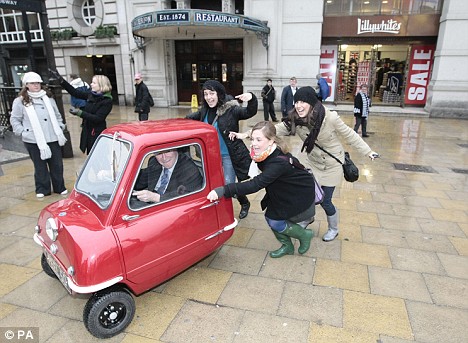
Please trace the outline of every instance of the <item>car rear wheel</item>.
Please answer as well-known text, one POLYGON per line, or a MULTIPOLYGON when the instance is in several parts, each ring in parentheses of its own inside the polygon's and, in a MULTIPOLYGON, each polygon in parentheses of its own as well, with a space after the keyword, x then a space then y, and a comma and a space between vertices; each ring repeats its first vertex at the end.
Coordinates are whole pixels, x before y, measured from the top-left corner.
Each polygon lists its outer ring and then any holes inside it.
POLYGON ((135 313, 135 303, 131 294, 124 290, 113 290, 99 292, 93 295, 88 301, 83 312, 83 318, 85 326, 92 335, 99 338, 108 338, 116 335, 122 332, 131 322, 135 313))
POLYGON ((41 265, 44 272, 49 276, 53 278, 58 278, 57 276, 51 268, 48 263, 45 254, 42 254, 41 259, 41 265))

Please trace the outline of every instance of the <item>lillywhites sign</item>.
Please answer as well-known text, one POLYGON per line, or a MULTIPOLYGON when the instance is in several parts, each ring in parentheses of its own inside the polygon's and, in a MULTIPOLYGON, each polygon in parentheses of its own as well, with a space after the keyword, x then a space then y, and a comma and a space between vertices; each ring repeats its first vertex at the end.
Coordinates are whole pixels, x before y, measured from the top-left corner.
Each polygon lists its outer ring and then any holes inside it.
POLYGON ((379 23, 373 23, 368 19, 363 20, 358 17, 358 29, 357 34, 378 33, 385 33, 398 34, 400 31, 401 23, 396 21, 392 19, 388 19, 387 21, 383 20, 379 23))

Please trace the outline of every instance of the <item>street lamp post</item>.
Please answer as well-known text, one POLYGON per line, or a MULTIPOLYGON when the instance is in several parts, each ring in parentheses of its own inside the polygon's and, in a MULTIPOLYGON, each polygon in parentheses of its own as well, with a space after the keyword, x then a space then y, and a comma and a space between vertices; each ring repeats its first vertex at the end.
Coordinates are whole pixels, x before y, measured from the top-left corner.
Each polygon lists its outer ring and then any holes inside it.
MULTIPOLYGON (((56 66, 54 53, 50 31, 45 0, 40 0, 41 4, 40 20, 42 28, 48 69, 56 70, 56 66)), ((58 108, 61 113, 64 124, 66 124, 66 121, 61 88, 59 80, 53 78, 49 78, 49 84, 53 91, 58 108)), ((72 149, 70 133, 65 126, 64 134, 67 140, 65 144, 62 149, 64 158, 73 158, 73 149, 72 149)))
MULTIPOLYGON (((6 8, 21 11, 26 24, 26 37, 30 37, 29 25, 25 11, 39 13, 42 29, 47 63, 48 69, 56 70, 55 58, 52 43, 45 0, 33 0, 11 1, 6 1, 0 0, 0 8, 6 8)), ((61 89, 58 80, 53 79, 49 79, 49 83, 54 94, 58 108, 61 113, 64 124, 66 124, 61 89)), ((67 141, 62 150, 64 159, 73 157, 73 153, 69 131, 65 128, 64 134, 67 139, 67 141)), ((35 70, 35 60, 34 51, 32 48, 30 38, 27 38, 28 49, 30 54, 30 68, 35 70)))

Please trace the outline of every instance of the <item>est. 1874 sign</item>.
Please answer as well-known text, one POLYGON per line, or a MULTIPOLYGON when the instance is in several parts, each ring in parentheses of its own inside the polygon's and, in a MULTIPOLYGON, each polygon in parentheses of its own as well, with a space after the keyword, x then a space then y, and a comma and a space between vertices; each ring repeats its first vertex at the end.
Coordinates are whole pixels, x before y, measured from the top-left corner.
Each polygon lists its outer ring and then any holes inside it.
POLYGON ((430 78, 432 68, 435 46, 433 45, 425 45, 423 46, 412 46, 411 51, 411 55, 409 63, 405 99, 405 104, 416 105, 425 105, 427 93, 427 88, 430 78))

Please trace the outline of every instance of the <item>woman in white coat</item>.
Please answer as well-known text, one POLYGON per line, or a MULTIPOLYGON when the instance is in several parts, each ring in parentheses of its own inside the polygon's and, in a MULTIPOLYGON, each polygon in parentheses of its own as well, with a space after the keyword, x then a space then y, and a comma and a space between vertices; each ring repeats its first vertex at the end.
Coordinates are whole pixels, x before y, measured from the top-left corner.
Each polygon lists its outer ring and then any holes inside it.
POLYGON ((42 77, 34 72, 29 72, 24 74, 22 81, 23 87, 18 96, 13 102, 10 120, 14 134, 21 136, 24 144, 34 165, 34 174, 36 195, 39 199, 51 194, 51 183, 54 192, 63 195, 67 194, 63 174, 62 147, 67 140, 62 132, 65 127, 62 117, 53 98, 51 93, 42 88, 42 77))

